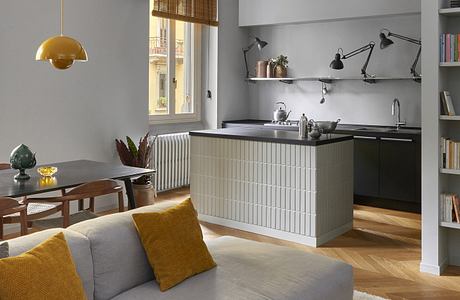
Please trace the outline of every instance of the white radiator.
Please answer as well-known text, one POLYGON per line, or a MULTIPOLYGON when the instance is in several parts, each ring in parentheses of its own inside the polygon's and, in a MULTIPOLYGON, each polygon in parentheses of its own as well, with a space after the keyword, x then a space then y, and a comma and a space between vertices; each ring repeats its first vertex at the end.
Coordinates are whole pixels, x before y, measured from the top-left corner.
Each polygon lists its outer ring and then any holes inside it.
POLYGON ((180 133, 159 135, 155 141, 153 149, 153 164, 157 172, 155 176, 155 187, 156 191, 165 191, 189 185, 190 181, 190 138, 188 132, 186 133, 180 133))

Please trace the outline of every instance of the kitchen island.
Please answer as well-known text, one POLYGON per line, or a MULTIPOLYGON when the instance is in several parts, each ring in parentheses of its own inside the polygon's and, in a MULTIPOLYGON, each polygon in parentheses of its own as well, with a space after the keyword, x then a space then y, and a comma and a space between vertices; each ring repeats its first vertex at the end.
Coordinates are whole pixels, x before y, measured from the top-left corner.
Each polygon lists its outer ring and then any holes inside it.
POLYGON ((201 220, 207 222, 283 239, 316 247, 351 229, 353 220, 353 136, 337 135, 323 136, 317 140, 299 138, 297 132, 278 130, 268 130, 249 128, 227 128, 223 129, 190 132, 191 138, 191 195, 201 220))

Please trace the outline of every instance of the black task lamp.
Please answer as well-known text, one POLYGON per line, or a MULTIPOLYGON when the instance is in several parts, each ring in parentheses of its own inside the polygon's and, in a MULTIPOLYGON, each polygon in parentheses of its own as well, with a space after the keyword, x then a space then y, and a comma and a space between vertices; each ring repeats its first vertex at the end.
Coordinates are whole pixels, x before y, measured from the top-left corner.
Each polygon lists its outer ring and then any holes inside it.
POLYGON ((330 64, 330 68, 337 70, 340 70, 344 68, 344 64, 343 64, 342 60, 350 58, 356 55, 364 52, 369 51, 368 56, 362 68, 361 69, 361 73, 364 77, 364 81, 371 83, 375 83, 375 80, 367 73, 367 69, 373 50, 375 46, 375 42, 371 41, 370 43, 346 54, 343 54, 343 49, 339 48, 336 54, 334 60, 330 64))
POLYGON ((421 82, 420 76, 421 75, 416 72, 416 68, 421 54, 421 40, 414 39, 409 37, 398 34, 393 33, 389 31, 390 30, 384 28, 380 32, 379 36, 381 41, 380 44, 380 49, 384 49, 390 46, 395 43, 388 37, 393 37, 412 43, 420 46, 416 56, 415 60, 412 65, 410 71, 413 76, 414 76, 414 80, 418 82, 421 82))
POLYGON ((247 54, 256 44, 259 51, 267 45, 268 43, 262 40, 257 37, 255 37, 253 42, 246 48, 243 48, 244 59, 245 63, 246 73, 246 78, 249 78, 249 72, 247 58, 247 54))

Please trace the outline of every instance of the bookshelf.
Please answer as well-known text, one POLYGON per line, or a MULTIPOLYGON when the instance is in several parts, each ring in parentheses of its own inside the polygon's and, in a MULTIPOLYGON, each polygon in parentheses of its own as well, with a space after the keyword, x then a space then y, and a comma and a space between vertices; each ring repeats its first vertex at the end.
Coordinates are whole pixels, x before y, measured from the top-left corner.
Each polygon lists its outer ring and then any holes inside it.
POLYGON ((449 17, 460 17, 460 8, 443 8, 439 9, 439 15, 449 17))
POLYGON ((456 169, 441 168, 440 171, 441 174, 460 175, 460 170, 456 169))
POLYGON ((460 121, 460 116, 458 115, 452 116, 444 115, 440 115, 439 119, 441 120, 450 121, 460 121))
POLYGON ((447 228, 458 229, 460 229, 460 225, 459 223, 449 222, 442 222, 441 221, 440 226, 447 228))
POLYGON ((460 67, 460 62, 440 62, 440 67, 460 67))

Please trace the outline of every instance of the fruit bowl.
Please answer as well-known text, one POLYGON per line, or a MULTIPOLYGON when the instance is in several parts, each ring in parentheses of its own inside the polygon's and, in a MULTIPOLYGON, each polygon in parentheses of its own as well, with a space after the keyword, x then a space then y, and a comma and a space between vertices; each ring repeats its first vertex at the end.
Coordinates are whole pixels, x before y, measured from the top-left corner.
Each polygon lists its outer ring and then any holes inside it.
POLYGON ((46 177, 50 177, 57 173, 58 169, 57 167, 49 166, 43 166, 45 167, 41 167, 37 168, 37 172, 42 176, 46 177))

